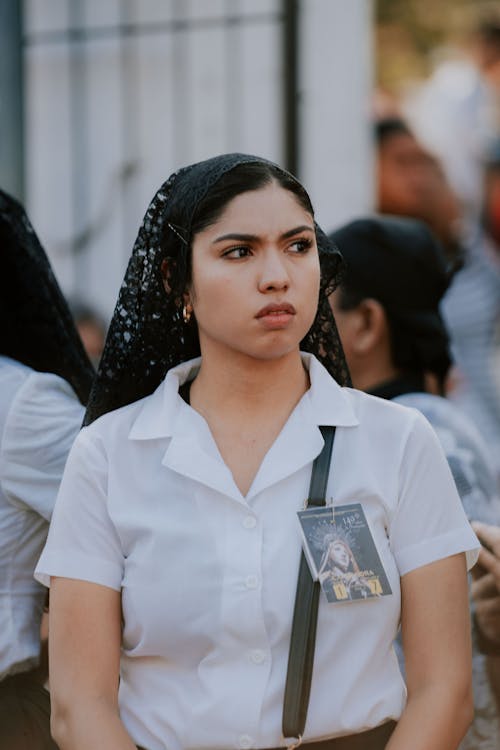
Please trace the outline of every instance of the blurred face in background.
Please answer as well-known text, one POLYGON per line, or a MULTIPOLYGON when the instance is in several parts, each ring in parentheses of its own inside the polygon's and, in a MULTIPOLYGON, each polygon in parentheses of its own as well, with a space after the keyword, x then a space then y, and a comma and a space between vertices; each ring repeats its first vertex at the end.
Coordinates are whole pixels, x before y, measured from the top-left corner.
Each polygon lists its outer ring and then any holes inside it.
POLYGON ((456 241, 460 211, 457 200, 447 182, 443 172, 437 160, 422 148, 413 135, 403 132, 396 132, 385 137, 378 146, 377 161, 377 195, 378 209, 379 213, 407 216, 423 220, 428 224, 445 246, 452 244, 456 241))
POLYGON ((500 252, 500 164, 492 167, 488 170, 485 183, 485 191, 483 215, 483 219, 486 230, 493 241, 495 245, 497 252, 500 252))
POLYGON ((104 346, 105 338, 105 332, 99 323, 88 320, 77 323, 77 328, 84 347, 94 367, 98 366, 104 346))
POLYGON ((391 213, 401 215, 418 216, 423 219, 422 214, 428 216, 430 212, 430 187, 429 182, 432 159, 419 145, 412 135, 401 132, 387 136, 379 146, 378 153, 377 175, 378 179, 378 208, 381 213, 391 213))

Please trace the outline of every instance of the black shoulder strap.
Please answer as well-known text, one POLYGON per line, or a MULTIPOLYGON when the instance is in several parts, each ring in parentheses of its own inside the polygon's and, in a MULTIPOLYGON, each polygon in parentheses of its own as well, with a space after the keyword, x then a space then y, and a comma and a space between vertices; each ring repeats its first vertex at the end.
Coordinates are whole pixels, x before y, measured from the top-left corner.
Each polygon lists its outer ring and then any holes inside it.
MULTIPOLYGON (((282 729, 284 737, 301 738, 305 727, 311 684, 314 656, 320 586, 319 582, 313 580, 304 554, 302 551, 298 578, 291 634, 283 710, 282 729)), ((321 452, 316 458, 313 465, 309 493, 308 505, 321 506, 326 504, 326 491, 335 431, 335 426, 320 426, 325 443, 321 452)))

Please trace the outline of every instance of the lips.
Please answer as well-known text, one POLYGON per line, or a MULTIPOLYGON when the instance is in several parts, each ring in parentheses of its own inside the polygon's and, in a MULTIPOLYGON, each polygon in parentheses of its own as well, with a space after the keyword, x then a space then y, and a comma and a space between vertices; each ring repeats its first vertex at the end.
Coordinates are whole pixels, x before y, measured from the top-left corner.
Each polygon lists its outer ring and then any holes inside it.
POLYGON ((255 318, 261 318, 269 316, 292 315, 296 314, 295 308, 291 304, 283 302, 284 303, 276 303, 270 304, 261 309, 257 314, 255 318))

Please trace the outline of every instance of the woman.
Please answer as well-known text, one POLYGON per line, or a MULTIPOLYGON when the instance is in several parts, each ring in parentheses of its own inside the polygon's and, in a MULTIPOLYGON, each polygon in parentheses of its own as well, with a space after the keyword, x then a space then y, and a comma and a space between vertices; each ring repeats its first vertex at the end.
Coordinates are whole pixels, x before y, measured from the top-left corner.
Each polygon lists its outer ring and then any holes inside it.
POLYGON ((40 642, 40 624, 46 592, 33 578, 34 569, 46 539, 49 523, 66 458, 83 419, 83 404, 88 396, 93 373, 73 323, 66 303, 54 277, 47 258, 22 207, 11 197, 0 190, 0 243, 1 247, 0 302, 1 319, 0 346, 0 747, 10 750, 51 750, 56 747, 50 736, 50 706, 48 693, 44 686, 47 674, 40 642))
MULTIPOLYGON (((454 403, 441 395, 451 367, 448 333, 440 310, 450 279, 450 271, 440 244, 424 224, 414 219, 399 217, 371 216, 354 220, 336 230, 330 237, 341 249, 347 268, 340 285, 330 298, 354 385, 372 394, 420 410, 433 427, 444 450, 468 519, 497 527, 500 523, 500 502, 494 469, 489 459, 488 448, 474 426, 454 403)), ((471 589, 473 648, 473 669, 474 717, 460 750, 489 750, 500 747, 500 730, 495 693, 499 695, 500 660, 490 644, 500 638, 500 625, 491 618, 491 611, 499 610, 500 594, 486 568, 476 564, 472 575, 476 580, 471 589)), ((493 561, 485 550, 478 560, 491 568, 493 561)), ((404 663, 398 638, 396 648, 403 671, 404 663)))
MULTIPOLYGON (((257 157, 232 154, 208 160, 177 172, 160 189, 146 214, 121 291, 82 432, 70 455, 48 543, 38 566, 38 577, 51 584, 51 670, 54 701, 53 732, 62 750, 102 746, 108 749, 268 748, 283 746, 281 715, 300 548, 299 512, 307 495, 312 463, 324 444, 318 425, 337 425, 327 497, 362 502, 394 594, 351 604, 320 605, 313 683, 304 742, 349 736, 356 735, 399 718, 389 749, 455 749, 470 717, 470 662, 464 551, 477 547, 429 427, 417 414, 340 387, 310 351, 344 384, 348 376, 328 300, 338 272, 339 256, 314 223, 312 206, 302 186, 290 174, 257 157), (408 703, 392 647, 400 616, 400 576, 405 637, 411 673, 408 703)), ((324 747, 353 747, 335 738, 324 747)))

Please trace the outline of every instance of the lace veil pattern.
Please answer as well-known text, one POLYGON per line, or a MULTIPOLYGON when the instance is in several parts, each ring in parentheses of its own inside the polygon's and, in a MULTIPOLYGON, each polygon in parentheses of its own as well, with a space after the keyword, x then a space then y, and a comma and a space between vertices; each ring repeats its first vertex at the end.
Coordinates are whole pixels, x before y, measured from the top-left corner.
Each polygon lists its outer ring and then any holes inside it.
POLYGON ((85 404, 89 394, 94 371, 84 349, 66 301, 61 291, 44 250, 22 206, 8 194, 0 190, 0 235, 2 266, 0 289, 1 320, 0 353, 39 371, 54 373, 65 379, 73 388, 81 403, 85 404))
MULTIPOLYGON (((224 174, 241 164, 252 162, 269 163, 258 157, 240 154, 226 154, 183 168, 171 175, 156 193, 147 210, 138 234, 120 291, 100 364, 88 404, 84 424, 88 424, 101 415, 152 393, 161 382, 169 369, 201 354, 195 326, 185 324, 182 317, 183 293, 186 287, 189 248, 192 238, 192 218, 199 203, 224 174), (166 293, 160 266, 168 258, 168 282, 170 290, 166 293)), ((328 298, 338 282, 342 259, 337 249, 316 224, 316 230, 321 266, 321 288, 318 310, 314 323, 301 345, 302 350, 313 353, 324 365, 341 385, 350 384, 348 370, 328 298)))

